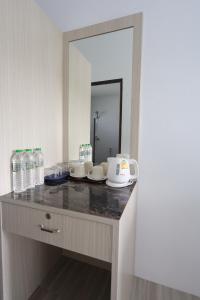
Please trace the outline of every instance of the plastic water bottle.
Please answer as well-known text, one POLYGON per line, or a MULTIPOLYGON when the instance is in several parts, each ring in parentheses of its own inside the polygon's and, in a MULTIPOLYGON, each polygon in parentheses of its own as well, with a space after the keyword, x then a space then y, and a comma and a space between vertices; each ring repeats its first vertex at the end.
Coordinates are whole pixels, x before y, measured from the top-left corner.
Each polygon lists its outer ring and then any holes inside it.
POLYGON ((87 161, 87 144, 84 144, 84 161, 87 161))
POLYGON ((84 161, 88 161, 88 144, 85 144, 84 147, 84 161))
POLYGON ((12 187, 14 192, 16 193, 20 193, 26 190, 25 179, 26 172, 25 168, 25 164, 24 159, 23 150, 15 150, 11 158, 12 177, 12 187))
POLYGON ((90 144, 86 144, 85 147, 86 147, 85 150, 85 154, 86 152, 85 157, 85 161, 92 161, 92 148, 90 144))
POLYGON ((40 185, 44 184, 44 159, 43 154, 41 150, 41 148, 35 148, 34 150, 35 166, 35 185, 40 185))
POLYGON ((81 144, 79 150, 79 159, 86 162, 88 161, 92 161, 92 146, 89 144, 81 144))
POLYGON ((92 161, 92 148, 91 144, 88 144, 88 161, 92 161))
POLYGON ((26 167, 26 188, 29 189, 34 188, 35 186, 35 160, 32 149, 26 149, 24 153, 24 159, 26 167))
POLYGON ((85 159, 84 152, 84 146, 85 145, 81 144, 79 150, 79 160, 85 161, 83 160, 85 159))

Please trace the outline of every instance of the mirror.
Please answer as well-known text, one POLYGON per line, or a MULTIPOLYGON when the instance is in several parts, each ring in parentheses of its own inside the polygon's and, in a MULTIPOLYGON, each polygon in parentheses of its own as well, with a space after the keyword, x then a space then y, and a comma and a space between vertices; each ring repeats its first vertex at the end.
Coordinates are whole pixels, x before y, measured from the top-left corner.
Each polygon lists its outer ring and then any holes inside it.
POLYGON ((82 144, 91 144, 93 149, 93 162, 97 164, 107 160, 107 157, 114 156, 118 153, 131 153, 131 147, 132 101, 132 90, 133 40, 134 28, 128 28, 75 41, 69 42, 69 54, 68 103, 68 133, 69 153, 68 155, 70 160, 79 158, 79 146, 82 144))

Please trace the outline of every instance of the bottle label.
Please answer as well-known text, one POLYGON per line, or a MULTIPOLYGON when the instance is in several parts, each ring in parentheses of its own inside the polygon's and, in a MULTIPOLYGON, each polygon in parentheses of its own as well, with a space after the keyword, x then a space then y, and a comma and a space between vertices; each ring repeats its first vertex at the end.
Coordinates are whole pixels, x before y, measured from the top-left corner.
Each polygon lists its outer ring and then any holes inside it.
POLYGON ((21 170, 21 166, 20 163, 13 163, 12 166, 12 172, 17 172, 21 170))
POLYGON ((27 162, 26 165, 26 170, 34 169, 35 165, 34 162, 27 162))
POLYGON ((25 170, 25 165, 20 163, 12 163, 12 172, 18 172, 22 170, 25 170))

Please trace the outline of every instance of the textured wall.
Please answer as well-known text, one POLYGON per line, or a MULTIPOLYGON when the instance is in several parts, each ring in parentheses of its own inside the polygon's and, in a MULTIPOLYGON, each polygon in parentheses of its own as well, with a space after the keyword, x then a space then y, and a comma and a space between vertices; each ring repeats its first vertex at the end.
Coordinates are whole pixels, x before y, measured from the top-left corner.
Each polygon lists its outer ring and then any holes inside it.
POLYGON ((145 0, 87 0, 83 1, 77 0, 37 0, 48 12, 64 31, 142 11, 144 16, 141 91, 141 116, 139 158, 140 168, 139 191, 138 199, 136 255, 136 274, 144 278, 200 296, 200 241, 199 237, 200 219, 200 186, 199 182, 200 162, 200 136, 199 132, 200 124, 200 90, 199 86, 200 78, 200 20, 199 16, 200 6, 200 0, 176 0, 172 1, 162 0, 153 1, 145 0))
POLYGON ((45 163, 47 167, 62 159, 62 35, 59 31, 32 0, 0 0, 0 163, 0 195, 10 191, 10 157, 13 149, 41 146, 45 155, 45 163))

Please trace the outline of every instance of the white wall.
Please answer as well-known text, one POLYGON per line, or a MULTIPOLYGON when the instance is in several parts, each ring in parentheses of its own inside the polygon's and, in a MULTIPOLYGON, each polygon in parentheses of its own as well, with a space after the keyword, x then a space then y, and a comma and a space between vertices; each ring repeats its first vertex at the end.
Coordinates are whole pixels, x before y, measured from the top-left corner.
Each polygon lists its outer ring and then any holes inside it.
POLYGON ((133 33, 133 28, 130 28, 125 30, 117 31, 107 34, 97 36, 73 42, 73 43, 81 52, 87 59, 91 63, 92 71, 92 82, 116 79, 123 78, 122 116, 122 142, 121 153, 130 153, 130 140, 131 134, 130 130, 131 116, 131 99, 132 65, 133 33))
POLYGON ((199 131, 200 125, 200 90, 199 86, 200 78, 200 20, 199 16, 200 6, 200 0, 151 1, 147 0, 104 0, 100 1, 94 0, 79 1, 61 0, 56 1, 56 10, 54 6, 54 0, 37 0, 60 26, 65 31, 130 14, 142 11, 144 15, 141 92, 141 113, 139 161, 140 167, 139 192, 137 220, 137 239, 136 274, 144 278, 200 296, 200 240, 199 236, 200 218, 200 137, 199 131))
POLYGON ((45 155, 45 165, 49 166, 62 160, 62 34, 44 14, 38 6, 31 0, 0 0, 0 195, 10 191, 10 157, 13 149, 41 146, 45 155))

